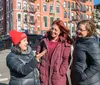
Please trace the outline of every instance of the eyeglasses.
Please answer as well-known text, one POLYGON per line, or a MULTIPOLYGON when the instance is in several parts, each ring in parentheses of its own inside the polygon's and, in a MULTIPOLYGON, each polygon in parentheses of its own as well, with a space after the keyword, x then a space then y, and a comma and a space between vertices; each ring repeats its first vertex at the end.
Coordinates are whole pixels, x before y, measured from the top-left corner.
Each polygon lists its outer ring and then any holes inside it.
POLYGON ((84 30, 80 28, 78 28, 77 31, 79 30, 79 31, 83 32, 84 31, 88 31, 86 29, 84 30))

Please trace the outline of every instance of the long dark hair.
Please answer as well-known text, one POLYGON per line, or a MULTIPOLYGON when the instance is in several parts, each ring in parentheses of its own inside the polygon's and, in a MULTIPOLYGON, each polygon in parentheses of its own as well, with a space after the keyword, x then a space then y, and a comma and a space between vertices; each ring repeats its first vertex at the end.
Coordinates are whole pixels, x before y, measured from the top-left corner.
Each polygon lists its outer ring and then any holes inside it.
POLYGON ((13 45, 13 49, 12 52, 16 54, 20 54, 19 55, 23 52, 21 52, 21 48, 19 46, 20 43, 16 44, 18 45, 13 45))

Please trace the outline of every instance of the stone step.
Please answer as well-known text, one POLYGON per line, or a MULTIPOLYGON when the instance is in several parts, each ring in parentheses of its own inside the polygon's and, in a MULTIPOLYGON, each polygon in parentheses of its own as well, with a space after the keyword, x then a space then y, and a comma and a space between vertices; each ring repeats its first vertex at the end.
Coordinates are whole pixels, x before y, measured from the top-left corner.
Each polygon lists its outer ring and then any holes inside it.
POLYGON ((0 74, 0 82, 8 81, 8 78, 1 78, 2 76, 2 74, 0 74))
POLYGON ((8 81, 8 78, 0 78, 0 82, 8 81))

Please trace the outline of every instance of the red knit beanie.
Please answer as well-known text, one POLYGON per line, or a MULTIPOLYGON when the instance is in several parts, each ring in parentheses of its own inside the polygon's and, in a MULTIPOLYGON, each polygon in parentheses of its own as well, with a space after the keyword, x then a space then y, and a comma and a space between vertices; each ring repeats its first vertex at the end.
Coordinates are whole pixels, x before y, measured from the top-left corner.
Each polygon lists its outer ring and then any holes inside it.
POLYGON ((22 32, 19 32, 15 30, 11 30, 9 33, 9 34, 14 45, 17 45, 22 39, 27 38, 26 34, 22 32))

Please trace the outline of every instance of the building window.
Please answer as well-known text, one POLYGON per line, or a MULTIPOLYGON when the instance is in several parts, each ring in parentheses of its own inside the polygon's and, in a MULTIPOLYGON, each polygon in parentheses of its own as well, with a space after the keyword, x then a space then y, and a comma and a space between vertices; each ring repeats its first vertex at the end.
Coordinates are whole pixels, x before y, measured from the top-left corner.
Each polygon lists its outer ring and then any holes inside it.
POLYGON ((74 3, 72 1, 72 9, 74 9, 74 3))
POLYGON ((88 17, 90 16, 86 15, 86 19, 90 18, 88 17))
POLYGON ((68 17, 70 20, 70 12, 68 12, 68 17))
POLYGON ((17 27, 21 27, 22 23, 21 24, 22 19, 22 15, 19 11, 17 14, 17 27))
POLYGON ((53 12, 53 4, 51 4, 50 7, 50 12, 53 12))
POLYGON ((30 33, 33 34, 34 32, 34 27, 30 27, 30 33))
POLYGON ((38 26, 38 31, 40 31, 40 26, 38 26))
POLYGON ((25 23, 24 28, 25 33, 28 33, 28 28, 31 28, 27 26, 29 25, 27 25, 25 23))
POLYGON ((75 33, 75 25, 72 23, 68 23, 68 27, 70 28, 70 34, 72 37, 75 33))
POLYGON ((67 6, 66 1, 64 1, 64 8, 68 7, 67 6))
POLYGON ((43 19, 44 21, 44 27, 47 27, 47 17, 45 15, 43 19))
POLYGON ((86 5, 83 5, 82 7, 82 11, 85 12, 87 11, 86 5))
POLYGON ((37 19, 40 20, 40 16, 37 16, 37 19))
POLYGON ((64 18, 67 18, 67 13, 68 12, 64 11, 64 18))
POLYGON ((40 8, 39 4, 38 6, 37 4, 37 10, 41 9, 40 8))
POLYGON ((30 4, 30 11, 33 12, 34 10, 34 5, 30 4))
POLYGON ((32 15, 30 15, 30 23, 34 23, 34 16, 32 15))
POLYGON ((80 6, 80 11, 82 11, 83 7, 82 3, 80 6))
POLYGON ((80 19, 83 19, 83 15, 81 13, 80 15, 80 19))
POLYGON ((51 26, 54 20, 54 17, 50 17, 50 26, 51 26))
POLYGON ((76 2, 75 7, 75 9, 78 9, 78 4, 76 2))
POLYGON ((60 20, 59 16, 58 18, 57 16, 57 20, 60 20))
POLYGON ((72 22, 72 35, 74 35, 75 31, 75 26, 72 22))
POLYGON ((68 23, 68 28, 70 28, 70 23, 68 23))
POLYGON ((85 14, 84 17, 84 19, 88 19, 88 15, 85 14))
POLYGON ((21 14, 18 14, 18 21, 21 22, 21 14))
POLYGON ((92 7, 90 5, 89 10, 91 13, 92 11, 92 7))
POLYGON ((78 21, 78 15, 76 13, 76 18, 78 21))
POLYGON ((27 11, 27 3, 24 3, 24 10, 27 11))
POLYGON ((90 19, 92 19, 92 16, 90 16, 90 19))
POLYGON ((56 5, 56 13, 60 13, 60 6, 58 5, 56 5))
POLYGON ((45 30, 41 30, 41 35, 44 35, 46 31, 45 30))
POLYGON ((70 8, 70 2, 68 2, 68 8, 70 8))
POLYGON ((71 17, 73 21, 74 18, 74 13, 71 13, 71 17))
POLYGON ((21 26, 18 26, 17 29, 17 31, 22 32, 21 26))
POLYGON ((88 11, 89 10, 89 6, 86 6, 86 10, 88 11))
POLYGON ((47 12, 45 11, 47 11, 47 7, 46 3, 43 3, 43 11, 47 12))
POLYGON ((27 18, 27 14, 25 14, 24 17, 24 23, 27 23, 28 22, 27 18))
POLYGON ((67 22, 64 22, 64 25, 67 26, 67 22))
POLYGON ((21 9, 21 2, 18 2, 17 7, 18 5, 18 9, 21 9))

